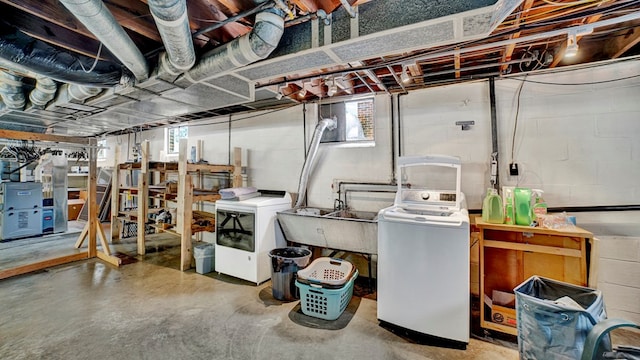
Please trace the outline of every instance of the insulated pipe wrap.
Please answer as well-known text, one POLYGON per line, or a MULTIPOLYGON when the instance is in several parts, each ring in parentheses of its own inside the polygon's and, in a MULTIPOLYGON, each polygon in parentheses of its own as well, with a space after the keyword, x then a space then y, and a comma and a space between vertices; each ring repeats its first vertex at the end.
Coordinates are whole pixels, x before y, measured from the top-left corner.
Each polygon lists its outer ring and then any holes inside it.
POLYGON ((196 57, 189 26, 187 13, 186 0, 149 0, 148 4, 166 49, 168 56, 167 70, 171 74, 182 73, 190 69, 195 63, 196 57))
POLYGON ((270 9, 257 14, 255 23, 251 32, 240 37, 205 54, 196 66, 184 75, 192 82, 198 82, 204 79, 220 76, 227 72, 263 59, 267 58, 277 46, 284 32, 284 20, 280 13, 270 9))
POLYGON ((312 140, 309 146, 309 150, 306 157, 300 177, 297 200, 294 208, 300 208, 304 202, 305 194, 307 188, 309 175, 314 165, 321 139, 323 134, 326 129, 332 130, 336 128, 337 124, 335 117, 331 119, 327 118, 322 119, 316 126, 314 132, 312 140))
POLYGON ((145 58, 133 42, 106 7, 101 0, 59 0, 89 31, 90 31, 133 73, 137 80, 141 81, 147 79, 149 71, 145 58))
POLYGON ((26 102, 22 87, 22 77, 5 71, 0 71, 0 95, 8 109, 17 110, 23 110, 26 102))
POLYGON ((41 76, 36 76, 36 85, 29 95, 29 100, 33 106, 41 109, 45 107, 48 102, 54 99, 57 88, 56 82, 52 79, 47 77, 41 76))
POLYGON ((80 64, 84 64, 85 68, 90 68, 94 59, 79 55, 73 55, 59 50, 39 40, 30 37, 24 34, 17 29, 0 20, 0 66, 24 73, 31 72, 49 77, 60 82, 81 84, 105 87, 112 87, 122 83, 128 83, 130 75, 125 75, 121 65, 104 61, 99 61, 92 72, 86 73, 80 64))
POLYGON ((94 87, 90 87, 81 85, 71 85, 67 87, 67 92, 70 98, 77 101, 82 102, 87 99, 94 96, 98 95, 102 90, 102 89, 94 87))

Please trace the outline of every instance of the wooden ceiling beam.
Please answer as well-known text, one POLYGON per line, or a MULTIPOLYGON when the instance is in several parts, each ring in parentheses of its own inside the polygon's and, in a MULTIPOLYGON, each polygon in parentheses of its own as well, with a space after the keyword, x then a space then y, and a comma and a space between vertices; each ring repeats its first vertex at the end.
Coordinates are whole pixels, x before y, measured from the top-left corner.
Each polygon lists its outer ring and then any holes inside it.
POLYGON ((313 13, 317 12, 318 8, 316 3, 314 1, 310 0, 294 0, 290 1, 292 2, 302 11, 308 13, 313 13))
MULTIPOLYGON (((553 68, 557 66, 564 58, 564 56, 566 49, 566 40, 561 46, 558 53, 554 54, 554 58, 552 62, 549 66, 549 68, 553 68)), ((601 14, 598 14, 585 18, 583 22, 584 24, 588 24, 593 23, 598 21, 602 16, 601 14)), ((576 36, 576 43, 578 43, 583 36, 576 36)))
POLYGON ((461 72, 460 73, 461 65, 461 57, 459 52, 458 51, 455 55, 454 53, 454 67, 456 71, 455 72, 455 77, 456 79, 460 78, 461 72))
POLYGON ((640 31, 638 28, 638 22, 627 22, 620 24, 620 27, 629 27, 631 28, 619 31, 608 36, 609 40, 605 43, 604 51, 607 56, 612 59, 618 58, 631 48, 640 42, 640 31))
MULTIPOLYGON (((518 29, 523 18, 525 18, 533 6, 534 0, 526 0, 522 6, 522 10, 515 20, 514 27, 518 29)), ((505 47, 502 58, 502 63, 505 63, 511 60, 514 51, 516 46, 516 42, 513 42, 505 47)), ((516 39, 520 37, 521 32, 519 31, 510 35, 508 39, 516 39)), ((504 64, 500 66, 500 71, 503 72, 507 69, 508 65, 504 64)), ((456 78, 459 78, 459 72, 456 72, 456 78)))
POLYGON ((62 143, 68 143, 85 145, 89 145, 92 138, 88 137, 76 137, 57 135, 50 134, 34 133, 11 130, 0 129, 0 139, 23 140, 46 141, 62 143))

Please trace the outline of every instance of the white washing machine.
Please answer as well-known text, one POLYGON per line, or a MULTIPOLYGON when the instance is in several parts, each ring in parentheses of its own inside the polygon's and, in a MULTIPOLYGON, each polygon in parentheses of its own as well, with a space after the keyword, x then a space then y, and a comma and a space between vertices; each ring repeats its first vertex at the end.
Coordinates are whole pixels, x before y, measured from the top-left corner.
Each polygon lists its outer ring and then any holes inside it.
POLYGON ((284 239, 277 223, 276 212, 291 209, 292 201, 290 194, 284 191, 274 191, 260 190, 261 196, 251 198, 244 200, 219 200, 215 203, 216 217, 215 271, 259 284, 269 279, 271 275, 269 252, 279 246, 284 246, 284 239), (277 244, 277 234, 280 234, 283 244, 277 244))
POLYGON ((469 247, 469 219, 464 195, 460 190, 461 163, 458 158, 443 156, 424 156, 420 157, 399 157, 397 174, 400 178, 394 206, 380 210, 378 220, 378 270, 377 315, 381 325, 427 342, 445 346, 465 349, 469 341, 470 320, 469 247))

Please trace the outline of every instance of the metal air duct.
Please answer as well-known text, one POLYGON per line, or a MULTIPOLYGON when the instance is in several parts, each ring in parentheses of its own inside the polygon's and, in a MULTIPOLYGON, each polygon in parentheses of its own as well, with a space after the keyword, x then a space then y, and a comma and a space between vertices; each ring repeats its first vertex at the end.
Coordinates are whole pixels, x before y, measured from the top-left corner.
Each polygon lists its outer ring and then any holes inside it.
POLYGON ((42 76, 36 76, 36 85, 29 95, 29 99, 33 107, 39 109, 44 109, 48 102, 54 99, 57 90, 57 86, 56 82, 52 79, 48 77, 42 76))
POLYGON ((132 72, 137 80, 140 81, 147 79, 149 71, 147 63, 143 55, 106 7, 102 0, 59 0, 89 31, 90 31, 132 72))
POLYGON ((42 41, 30 37, 24 34, 16 28, 0 21, 0 66, 22 73, 34 73, 49 77, 60 82, 65 82, 105 87, 111 87, 121 84, 128 84, 132 80, 129 73, 123 73, 123 69, 120 64, 104 61, 99 61, 91 72, 86 72, 83 67, 89 68, 95 59, 80 55, 73 55, 53 47, 42 41))
POLYGON ((190 69, 195 63, 196 58, 187 15, 186 0, 149 0, 148 4, 165 47, 166 52, 162 54, 160 62, 161 69, 174 77, 174 78, 190 69))
POLYGON ((253 29, 248 33, 224 45, 212 50, 204 55, 197 65, 176 81, 180 85, 186 87, 192 83, 221 76, 231 71, 263 59, 267 58, 277 46, 284 31, 284 21, 282 11, 273 8, 257 14, 253 29))
POLYGON ((94 96, 98 95, 102 90, 101 88, 78 85, 72 84, 68 86, 67 91, 70 100, 75 100, 79 102, 82 102, 87 99, 94 96))
POLYGON ((304 163, 300 178, 298 190, 298 196, 294 208, 299 208, 301 207, 305 197, 305 193, 307 188, 309 175, 314 164, 322 136, 326 129, 332 130, 336 128, 337 124, 335 116, 333 119, 325 118, 320 121, 315 128, 312 140, 310 144, 308 153, 304 163))
POLYGON ((5 103, 6 108, 14 110, 23 110, 25 105, 25 97, 22 88, 22 76, 17 75, 4 71, 0 71, 0 95, 5 103))

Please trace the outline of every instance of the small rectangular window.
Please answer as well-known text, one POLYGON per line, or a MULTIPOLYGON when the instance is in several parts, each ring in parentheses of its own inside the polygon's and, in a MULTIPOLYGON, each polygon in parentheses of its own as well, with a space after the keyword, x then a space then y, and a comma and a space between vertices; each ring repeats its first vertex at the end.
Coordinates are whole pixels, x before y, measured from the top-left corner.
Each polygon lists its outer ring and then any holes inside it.
POLYGON ((320 105, 320 118, 331 118, 335 116, 337 120, 337 127, 333 130, 326 130, 321 141, 323 143, 342 143, 365 142, 369 143, 375 140, 374 133, 375 124, 374 109, 374 99, 364 99, 347 101, 320 105))
POLYGON ((181 127, 167 128, 167 143, 166 150, 167 154, 175 154, 179 152, 179 143, 181 139, 188 137, 188 126, 179 126, 181 127))

